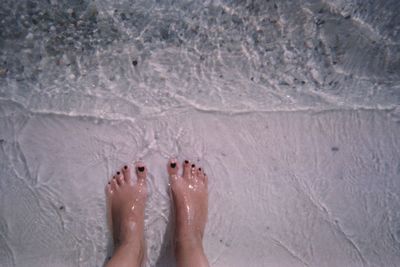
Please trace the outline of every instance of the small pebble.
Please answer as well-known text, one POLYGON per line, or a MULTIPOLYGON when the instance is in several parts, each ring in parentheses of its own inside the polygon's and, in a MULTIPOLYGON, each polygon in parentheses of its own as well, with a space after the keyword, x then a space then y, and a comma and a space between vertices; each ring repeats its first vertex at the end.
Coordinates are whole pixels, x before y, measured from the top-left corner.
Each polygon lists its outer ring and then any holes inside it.
POLYGON ((133 66, 137 66, 138 62, 137 60, 133 60, 132 62, 133 66))
POLYGON ((31 40, 32 40, 34 36, 33 35, 32 33, 28 33, 26 37, 26 39, 31 40))
POLYGON ((7 69, 3 68, 0 68, 0 76, 5 76, 7 72, 7 69))

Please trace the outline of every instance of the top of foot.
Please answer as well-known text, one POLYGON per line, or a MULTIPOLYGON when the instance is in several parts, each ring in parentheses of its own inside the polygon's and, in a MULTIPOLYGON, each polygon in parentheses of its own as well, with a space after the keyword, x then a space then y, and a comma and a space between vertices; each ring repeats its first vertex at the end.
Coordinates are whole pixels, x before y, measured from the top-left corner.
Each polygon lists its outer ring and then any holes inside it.
POLYGON ((179 175, 179 163, 173 159, 169 161, 167 168, 170 179, 170 185, 173 198, 176 217, 176 237, 177 241, 184 240, 189 240, 195 242, 201 242, 204 234, 204 231, 207 220, 208 204, 208 182, 207 177, 202 168, 187 160, 182 163, 183 172, 179 175))
POLYGON ((147 169, 143 163, 136 163, 135 169, 137 178, 135 182, 131 176, 131 168, 126 165, 121 170, 116 173, 106 187, 107 197, 109 202, 111 218, 111 222, 115 247, 124 246, 130 246, 133 254, 136 251, 137 256, 143 258, 144 248, 143 249, 144 239, 144 212, 147 195, 146 181, 147 169))

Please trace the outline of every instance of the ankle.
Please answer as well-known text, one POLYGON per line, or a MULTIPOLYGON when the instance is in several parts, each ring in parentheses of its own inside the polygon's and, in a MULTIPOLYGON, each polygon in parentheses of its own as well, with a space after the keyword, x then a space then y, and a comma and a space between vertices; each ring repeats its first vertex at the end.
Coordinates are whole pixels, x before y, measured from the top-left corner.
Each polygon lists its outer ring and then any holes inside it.
POLYGON ((183 231, 179 233, 177 232, 175 236, 176 249, 179 250, 196 250, 203 249, 202 235, 200 233, 196 233, 192 231, 183 231))
POLYGON ((140 267, 142 263, 144 258, 144 254, 143 247, 137 245, 133 243, 121 243, 116 246, 115 246, 113 255, 109 262, 107 263, 106 267, 140 267))
POLYGON ((200 266, 202 267, 209 266, 206 256, 204 252, 202 241, 201 239, 195 239, 192 238, 183 240, 181 239, 176 241, 176 246, 175 251, 178 267, 189 267, 187 266, 194 267, 200 266))

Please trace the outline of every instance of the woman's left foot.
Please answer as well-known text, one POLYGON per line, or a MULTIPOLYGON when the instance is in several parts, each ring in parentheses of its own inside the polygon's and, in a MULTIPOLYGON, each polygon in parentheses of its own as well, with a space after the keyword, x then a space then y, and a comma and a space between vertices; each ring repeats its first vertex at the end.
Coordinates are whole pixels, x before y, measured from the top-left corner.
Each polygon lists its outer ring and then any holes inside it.
POLYGON ((147 173, 147 169, 143 163, 137 163, 135 167, 137 178, 135 183, 131 178, 131 171, 129 166, 125 166, 113 176, 112 180, 108 184, 106 188, 107 197, 111 208, 111 221, 114 244, 114 254, 106 266, 140 266, 144 258, 144 216, 145 204, 147 197, 146 179, 147 173))

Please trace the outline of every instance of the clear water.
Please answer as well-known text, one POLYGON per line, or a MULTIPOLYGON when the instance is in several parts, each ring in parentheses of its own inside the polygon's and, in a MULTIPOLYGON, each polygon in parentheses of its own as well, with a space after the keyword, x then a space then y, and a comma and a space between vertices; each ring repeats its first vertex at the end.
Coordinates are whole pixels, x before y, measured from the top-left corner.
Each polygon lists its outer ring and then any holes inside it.
POLYGON ((103 187, 110 175, 123 164, 141 158, 149 165, 151 193, 146 214, 146 233, 148 248, 148 266, 173 266, 170 230, 170 210, 165 163, 171 155, 198 161, 211 175, 209 219, 205 247, 213 266, 395 266, 400 260, 400 146, 399 142, 400 64, 400 3, 394 0, 378 1, 345 0, 259 1, 201 1, 25 0, 17 1, 3 0, 0 5, 0 199, 0 266, 102 266, 111 250, 109 231, 106 225, 103 187))

